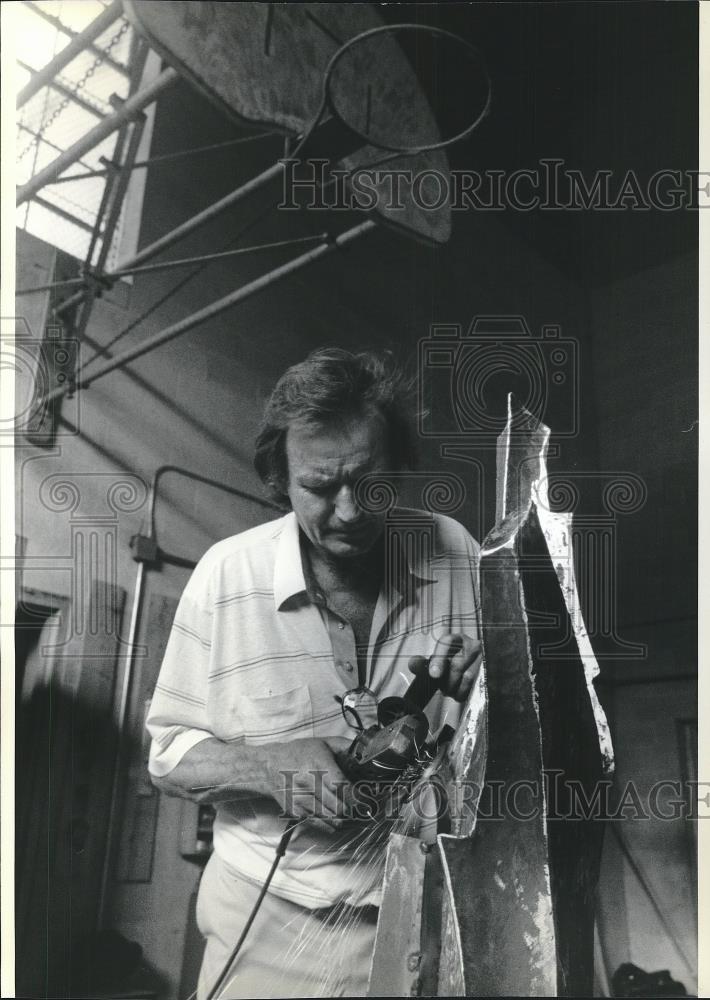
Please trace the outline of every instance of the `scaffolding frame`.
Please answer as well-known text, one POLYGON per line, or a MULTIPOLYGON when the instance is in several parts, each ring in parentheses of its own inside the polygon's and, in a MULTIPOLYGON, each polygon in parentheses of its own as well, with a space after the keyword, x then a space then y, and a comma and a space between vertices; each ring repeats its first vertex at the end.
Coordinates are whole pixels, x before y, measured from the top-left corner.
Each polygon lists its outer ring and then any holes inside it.
MULTIPOLYGON (((34 200, 91 234, 90 247, 79 278, 53 285, 73 283, 82 286, 53 308, 56 318, 72 327, 73 336, 84 337, 95 301, 125 275, 139 271, 141 265, 282 176, 285 166, 281 160, 111 268, 106 268, 106 260, 132 171, 139 166, 149 168, 153 161, 136 162, 145 110, 182 77, 170 66, 141 88, 134 85, 140 76, 132 65, 128 70, 133 85, 126 101, 113 100, 114 112, 104 115, 97 109, 86 107, 100 119, 92 128, 17 189, 17 205, 34 200), (94 227, 46 200, 40 194, 46 186, 72 179, 66 172, 113 133, 118 133, 114 155, 107 163, 103 197, 94 227), (91 260, 97 246, 101 247, 96 263, 91 260), (123 157, 128 131, 132 136, 123 157)), ((337 235, 321 234, 317 245, 170 326, 88 374, 79 368, 72 379, 43 396, 38 405, 60 400, 190 330, 286 277, 370 232, 377 224, 369 219, 337 235)), ((17 98, 18 109, 46 85, 62 93, 68 88, 56 77, 76 56, 85 51, 103 52, 95 43, 103 31, 123 15, 123 0, 114 0, 82 32, 75 32, 28 0, 27 6, 70 37, 70 41, 47 65, 34 73, 17 98)), ((85 102, 71 91, 63 96, 83 106, 85 102)), ((149 46, 141 42, 143 65, 149 46)), ((262 248, 254 247, 242 249, 245 254, 262 248)), ((304 242, 296 239, 279 244, 304 242)), ((166 261, 165 266, 182 263, 166 261)), ((205 258, 218 259, 218 253, 205 258)), ((116 63, 108 57, 109 66, 116 63)))

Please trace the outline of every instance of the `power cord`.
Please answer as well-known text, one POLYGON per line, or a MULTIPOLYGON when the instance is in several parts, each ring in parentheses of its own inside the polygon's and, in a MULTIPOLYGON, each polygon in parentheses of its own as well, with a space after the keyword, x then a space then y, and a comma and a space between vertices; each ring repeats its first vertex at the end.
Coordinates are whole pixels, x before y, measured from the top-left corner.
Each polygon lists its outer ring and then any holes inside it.
POLYGON ((289 822, 277 847, 274 859, 270 870, 263 884, 262 888, 236 944, 215 983, 208 994, 205 1000, 215 1000, 226 979, 231 968, 239 953, 249 931, 254 921, 278 866, 285 853, 293 833, 300 820, 293 819, 289 822))

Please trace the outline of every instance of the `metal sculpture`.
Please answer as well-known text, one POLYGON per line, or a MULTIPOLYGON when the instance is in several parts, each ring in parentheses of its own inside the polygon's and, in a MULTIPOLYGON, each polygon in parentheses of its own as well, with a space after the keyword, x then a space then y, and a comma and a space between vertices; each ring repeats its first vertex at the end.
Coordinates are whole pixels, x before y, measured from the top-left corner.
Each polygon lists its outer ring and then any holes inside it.
POLYGON ((511 996, 591 996, 593 981, 594 899, 604 827, 594 813, 597 793, 614 769, 609 728, 592 683, 599 672, 581 614, 572 561, 571 514, 550 511, 546 490, 546 454, 550 430, 510 398, 507 425, 498 442, 497 524, 483 542, 480 567, 481 611, 484 665, 449 750, 425 772, 389 843, 383 899, 368 995, 511 996), (421 826, 427 800, 434 804, 439 826, 435 838, 421 826), (555 643, 555 658, 545 657, 545 647, 555 643), (406 923, 392 915, 406 912, 406 923))

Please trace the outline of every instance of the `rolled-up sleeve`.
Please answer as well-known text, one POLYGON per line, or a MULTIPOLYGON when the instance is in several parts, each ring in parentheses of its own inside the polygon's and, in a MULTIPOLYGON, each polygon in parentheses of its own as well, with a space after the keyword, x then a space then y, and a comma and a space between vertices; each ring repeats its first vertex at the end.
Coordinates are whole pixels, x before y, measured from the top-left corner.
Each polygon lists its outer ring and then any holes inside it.
POLYGON ((208 716, 208 693, 211 659, 213 619, 209 581, 203 568, 198 564, 179 602, 146 722, 151 739, 149 770, 154 777, 162 777, 172 771, 189 749, 198 743, 213 736, 208 716))

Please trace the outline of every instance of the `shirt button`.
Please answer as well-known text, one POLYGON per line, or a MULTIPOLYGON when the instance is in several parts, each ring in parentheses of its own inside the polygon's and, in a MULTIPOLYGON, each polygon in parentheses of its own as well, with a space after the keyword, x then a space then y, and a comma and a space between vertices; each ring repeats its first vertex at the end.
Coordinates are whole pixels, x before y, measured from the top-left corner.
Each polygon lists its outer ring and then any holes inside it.
POLYGON ((343 629, 345 628, 345 623, 341 621, 339 622, 338 623, 338 628, 342 630, 343 629))

